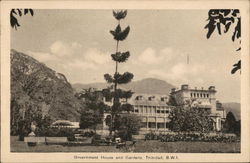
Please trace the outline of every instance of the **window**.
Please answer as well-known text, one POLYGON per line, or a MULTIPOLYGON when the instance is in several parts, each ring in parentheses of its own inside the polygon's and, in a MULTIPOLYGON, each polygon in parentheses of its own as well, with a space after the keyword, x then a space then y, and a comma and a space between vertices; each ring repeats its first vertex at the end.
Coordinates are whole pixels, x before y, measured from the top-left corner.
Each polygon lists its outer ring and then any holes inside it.
POLYGON ((156 108, 150 108, 152 109, 152 113, 156 113, 156 108))
POLYGON ((157 113, 160 113, 160 110, 157 110, 157 113))
POLYGON ((168 114, 169 112, 169 110, 165 110, 165 113, 168 114))
POLYGON ((139 112, 138 109, 135 109, 134 112, 137 113, 139 112))
POLYGON ((164 97, 161 97, 161 101, 164 101, 164 97))
POLYGON ((160 110, 162 111, 160 112, 164 114, 164 110, 160 110))
POLYGON ((193 96, 193 93, 190 93, 191 97, 193 96))

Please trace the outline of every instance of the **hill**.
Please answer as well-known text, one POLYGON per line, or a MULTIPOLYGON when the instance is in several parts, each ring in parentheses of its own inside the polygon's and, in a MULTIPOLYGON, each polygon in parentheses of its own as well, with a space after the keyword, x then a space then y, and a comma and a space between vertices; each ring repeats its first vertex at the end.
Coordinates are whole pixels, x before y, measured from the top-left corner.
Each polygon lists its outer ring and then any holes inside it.
MULTIPOLYGON (((132 82, 125 85, 119 85, 119 87, 128 90, 132 90, 133 92, 147 94, 169 94, 170 91, 170 89, 176 87, 171 84, 170 84, 165 81, 153 78, 148 78, 144 79, 136 81, 132 81, 132 82)), ((100 89, 106 88, 109 85, 105 83, 96 83, 82 84, 78 83, 72 85, 74 89, 78 92, 84 89, 91 88, 89 87, 100 89)))
POLYGON ((43 115, 48 114, 54 120, 58 119, 62 119, 74 121, 78 120, 80 115, 79 112, 81 108, 81 101, 77 99, 74 95, 74 91, 71 85, 63 74, 58 73, 31 57, 25 54, 18 52, 14 50, 11 50, 11 106, 12 122, 13 124, 18 117, 18 115, 24 115, 26 110, 29 108, 31 108, 33 112, 41 111, 43 115))
POLYGON ((241 118, 241 105, 242 104, 233 102, 229 102, 227 103, 223 103, 223 107, 225 108, 226 112, 227 113, 231 111, 234 115, 236 119, 236 120, 240 120, 241 118))

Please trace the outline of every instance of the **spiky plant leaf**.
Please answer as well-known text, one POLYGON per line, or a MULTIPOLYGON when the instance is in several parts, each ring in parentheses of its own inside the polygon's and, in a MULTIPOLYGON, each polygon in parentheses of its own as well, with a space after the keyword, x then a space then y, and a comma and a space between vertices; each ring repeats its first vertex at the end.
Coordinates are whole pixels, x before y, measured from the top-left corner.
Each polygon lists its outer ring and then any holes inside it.
POLYGON ((24 9, 24 15, 25 15, 30 11, 28 9, 24 9))
POLYGON ((18 21, 14 15, 13 17, 13 13, 16 11, 12 10, 10 14, 10 21, 11 27, 17 29, 18 25, 19 27, 20 25, 18 22, 18 21))
POLYGON ((29 9, 31 16, 35 15, 34 14, 33 10, 31 9, 29 9))
POLYGON ((239 70, 241 70, 241 60, 239 60, 238 63, 234 64, 233 67, 235 67, 231 70, 231 74, 233 74, 239 70))

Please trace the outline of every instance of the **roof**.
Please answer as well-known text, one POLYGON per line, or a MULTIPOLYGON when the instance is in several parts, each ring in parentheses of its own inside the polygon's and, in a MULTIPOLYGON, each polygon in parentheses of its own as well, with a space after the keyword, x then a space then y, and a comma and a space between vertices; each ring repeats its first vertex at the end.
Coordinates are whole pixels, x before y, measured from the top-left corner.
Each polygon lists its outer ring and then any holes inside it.
POLYGON ((131 98, 129 100, 128 98, 128 103, 132 104, 133 105, 139 105, 156 106, 167 106, 168 98, 170 98, 166 95, 152 94, 135 94, 137 93, 133 94, 131 98))

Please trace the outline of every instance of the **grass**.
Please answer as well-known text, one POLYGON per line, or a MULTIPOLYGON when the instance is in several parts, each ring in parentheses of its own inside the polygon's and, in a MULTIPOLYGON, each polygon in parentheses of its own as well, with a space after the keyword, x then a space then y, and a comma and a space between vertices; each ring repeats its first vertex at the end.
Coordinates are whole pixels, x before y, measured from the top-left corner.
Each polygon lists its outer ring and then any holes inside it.
POLYGON ((121 152, 125 152, 148 153, 240 153, 240 143, 225 143, 203 142, 160 142, 155 140, 145 141, 138 141, 135 146, 128 146, 124 148, 118 149, 114 146, 95 146, 88 144, 81 146, 73 146, 51 145, 47 145, 43 144, 32 147, 28 146, 24 141, 18 141, 17 137, 11 136, 11 152, 117 152, 115 153, 121 152))

